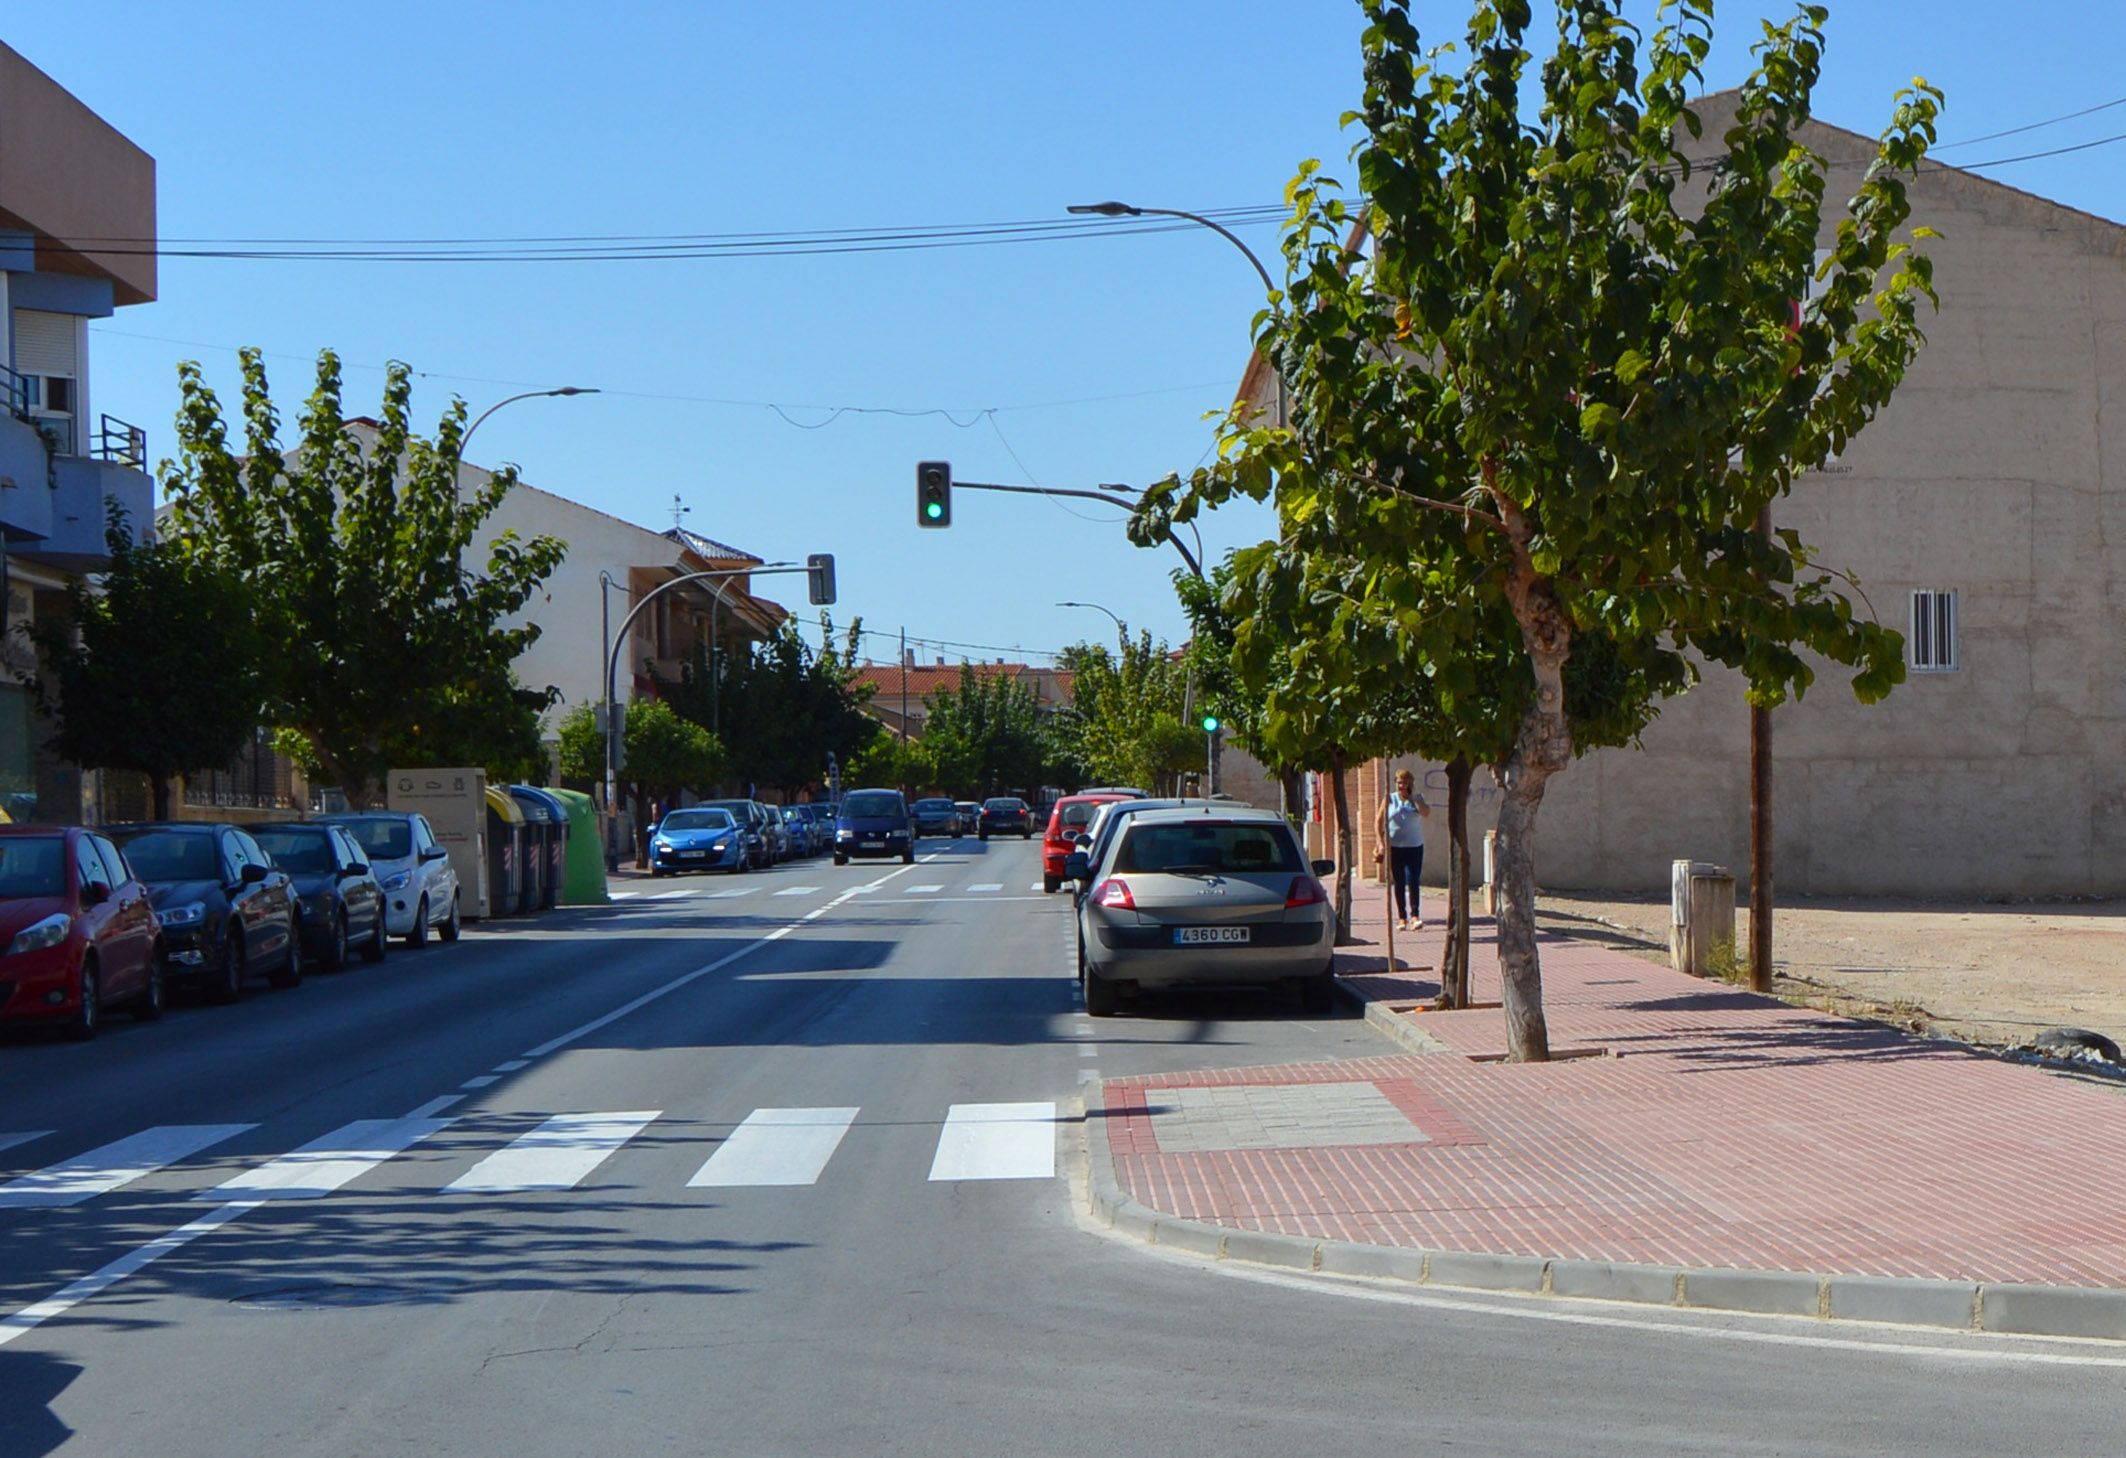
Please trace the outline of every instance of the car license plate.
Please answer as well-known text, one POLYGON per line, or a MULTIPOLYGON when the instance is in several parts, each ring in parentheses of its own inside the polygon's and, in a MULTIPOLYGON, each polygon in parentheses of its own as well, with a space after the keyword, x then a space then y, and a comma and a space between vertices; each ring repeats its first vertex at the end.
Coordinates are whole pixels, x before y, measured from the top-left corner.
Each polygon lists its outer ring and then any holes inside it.
POLYGON ((1246 927, 1184 927, 1175 929, 1174 937, 1176 945, 1225 944, 1244 944, 1250 942, 1250 929, 1246 927))
POLYGON ((707 852, 700 850, 683 850, 681 854, 683 858, 701 858, 705 856, 707 852))
POLYGON ((883 845, 885 839, 880 836, 867 836, 862 838, 861 844, 865 846, 874 847, 883 845))

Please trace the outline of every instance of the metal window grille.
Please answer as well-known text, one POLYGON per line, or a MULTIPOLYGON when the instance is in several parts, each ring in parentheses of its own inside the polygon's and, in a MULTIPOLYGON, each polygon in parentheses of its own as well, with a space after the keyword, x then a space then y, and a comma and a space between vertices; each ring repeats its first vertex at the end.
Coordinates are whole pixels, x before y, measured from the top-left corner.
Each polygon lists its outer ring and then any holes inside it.
POLYGON ((293 799, 292 764, 272 747, 270 731, 260 730, 254 734, 253 741, 228 768, 185 777, 185 804, 197 807, 297 808, 293 799))
POLYGON ((1958 596, 1954 590, 1923 589, 1912 592, 1911 629, 1908 639, 1911 666, 1915 671, 1953 672, 1960 668, 1958 596))

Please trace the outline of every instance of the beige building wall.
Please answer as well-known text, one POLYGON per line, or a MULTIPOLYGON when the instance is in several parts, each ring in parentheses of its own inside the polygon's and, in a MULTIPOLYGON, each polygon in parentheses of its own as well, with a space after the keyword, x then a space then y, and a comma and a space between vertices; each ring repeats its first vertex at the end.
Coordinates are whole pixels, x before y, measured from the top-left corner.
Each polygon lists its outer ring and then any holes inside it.
POLYGON ((14 50, 0 42, 0 231, 23 227, 42 235, 37 258, 38 269, 111 279, 120 305, 154 300, 156 288, 155 160, 14 50), (126 239, 125 252, 78 253, 66 245, 106 239, 126 239))

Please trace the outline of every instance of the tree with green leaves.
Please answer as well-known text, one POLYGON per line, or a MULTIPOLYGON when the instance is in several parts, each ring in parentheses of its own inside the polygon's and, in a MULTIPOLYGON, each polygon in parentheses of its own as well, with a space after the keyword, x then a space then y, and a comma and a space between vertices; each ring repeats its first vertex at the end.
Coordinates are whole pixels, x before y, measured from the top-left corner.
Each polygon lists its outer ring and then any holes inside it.
POLYGON ((861 710, 872 689, 858 682, 856 649, 862 633, 859 619, 836 644, 831 619, 821 616, 823 647, 815 651, 792 622, 785 622, 774 635, 727 659, 712 662, 707 646, 698 644, 676 683, 660 681, 659 690, 683 716, 712 729, 727 746, 729 770, 743 784, 773 785, 792 801, 800 790, 824 778, 829 754, 844 764, 871 739, 877 725, 861 710))
POLYGON ((1805 3, 1787 23, 1767 25, 1720 136, 1709 139, 1690 101, 1711 46, 1712 5, 1672 0, 1650 38, 1621 17, 1619 0, 1573 0, 1560 6, 1555 47, 1532 78, 1526 0, 1476 0, 1458 73, 1423 46, 1407 0, 1365 0, 1364 85, 1354 154, 1367 200, 1353 210, 1309 162, 1289 188, 1288 295, 1262 317, 1259 337, 1291 399, 1289 430, 1233 413, 1218 463, 1147 492, 1132 529, 1144 541, 1233 493, 1274 498, 1293 549, 1338 550, 1364 567, 1344 584, 1439 665, 1491 621, 1507 621, 1530 687, 1500 768, 1504 795, 1498 833, 1499 939, 1511 1057, 1549 1056, 1534 931, 1532 838, 1546 783, 1571 763, 1578 729, 1565 679, 1574 655, 1601 641, 1665 692, 1706 660, 1739 670, 1754 704, 1773 705, 1811 685, 1810 655, 1853 669, 1853 692, 1874 702, 1903 678, 1899 635, 1855 612, 1844 580, 1792 533, 1758 530, 1770 505, 1828 459, 1887 404, 1923 341, 1917 308, 1933 298, 1929 262, 1899 236, 1909 217, 1906 184, 1934 140, 1939 93, 1921 82, 1899 95, 1874 157, 1841 210, 1820 268, 1828 166, 1801 139, 1822 57, 1824 8, 1805 3))
POLYGON ((1072 706, 1067 718, 1087 772, 1096 781, 1142 787, 1158 794, 1174 794, 1186 773, 1203 764, 1203 731, 1186 721, 1190 711, 1187 661, 1163 642, 1155 644, 1148 632, 1132 637, 1121 635, 1115 648, 1083 643, 1065 648, 1058 665, 1072 673, 1072 706))
POLYGON ((926 744, 923 740, 903 739, 880 726, 874 736, 844 761, 844 789, 866 787, 898 788, 909 795, 935 783, 935 764, 926 744))
POLYGON ((962 663, 959 681, 951 691, 934 694, 927 700, 923 739, 938 767, 937 788, 961 798, 986 798, 1015 788, 1029 791, 1040 783, 1044 767, 1044 747, 1037 696, 1031 686, 1005 674, 977 674, 972 665, 962 663))
POLYGON ((556 760, 559 773, 565 778, 602 786, 606 767, 607 744, 605 734, 598 721, 598 710, 588 704, 579 704, 567 711, 556 724, 556 760))
POLYGON ((623 717, 620 777, 634 803, 638 865, 647 864, 651 803, 675 806, 685 792, 701 794, 715 784, 725 770, 725 748, 711 732, 676 713, 672 707, 661 699, 647 698, 629 704, 623 717))
POLYGON ((172 552, 238 579, 264 648, 260 656, 265 718, 310 770, 364 805, 394 764, 520 764, 536 735, 538 714, 552 701, 551 690, 526 690, 512 679, 512 664, 540 633, 536 624, 513 621, 564 556, 561 541, 503 533, 489 548, 483 571, 465 563, 471 543, 517 481, 506 467, 469 492, 457 480, 466 406, 454 400, 430 441, 412 432, 409 368, 390 365, 374 441, 368 445, 342 414, 339 361, 323 351, 294 443, 284 443, 260 353, 242 351, 242 441, 239 447, 196 362, 180 365, 179 457, 161 468, 160 486, 170 505, 166 538, 172 552))
POLYGON ((154 819, 169 818, 173 776, 225 767, 250 740, 260 722, 262 646, 240 578, 213 563, 196 561, 155 542, 137 542, 123 513, 114 509, 106 534, 110 563, 97 579, 77 578, 68 584, 66 613, 38 617, 27 629, 41 663, 29 687, 41 711, 57 723, 52 745, 61 755, 86 767, 139 772, 149 781, 154 819))

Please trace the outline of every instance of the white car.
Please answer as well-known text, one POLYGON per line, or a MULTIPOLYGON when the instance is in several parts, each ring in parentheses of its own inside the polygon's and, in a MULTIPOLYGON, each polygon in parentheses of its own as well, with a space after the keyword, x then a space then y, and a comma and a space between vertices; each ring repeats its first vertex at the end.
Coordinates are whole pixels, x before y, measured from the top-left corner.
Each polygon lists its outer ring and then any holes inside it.
POLYGON ((427 819, 418 813, 368 812, 321 817, 344 827, 362 849, 384 893, 388 934, 404 938, 409 947, 425 946, 431 927, 444 942, 456 942, 461 929, 459 879, 446 848, 441 845, 427 819))

